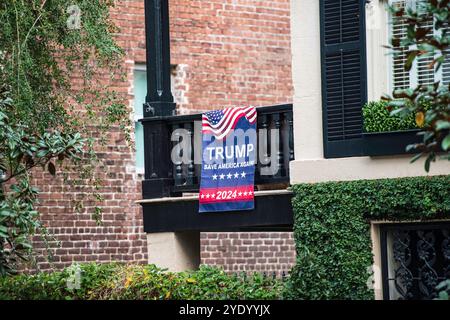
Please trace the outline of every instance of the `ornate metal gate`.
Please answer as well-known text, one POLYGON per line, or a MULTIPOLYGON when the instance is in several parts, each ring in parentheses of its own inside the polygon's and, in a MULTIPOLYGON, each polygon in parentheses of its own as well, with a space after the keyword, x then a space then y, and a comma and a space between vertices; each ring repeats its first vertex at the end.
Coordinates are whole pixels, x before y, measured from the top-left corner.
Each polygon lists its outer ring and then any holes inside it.
POLYGON ((381 253, 382 263, 383 297, 385 300, 394 299, 432 299, 436 297, 435 287, 441 280, 450 279, 450 223, 443 223, 386 224, 381 226, 381 253))

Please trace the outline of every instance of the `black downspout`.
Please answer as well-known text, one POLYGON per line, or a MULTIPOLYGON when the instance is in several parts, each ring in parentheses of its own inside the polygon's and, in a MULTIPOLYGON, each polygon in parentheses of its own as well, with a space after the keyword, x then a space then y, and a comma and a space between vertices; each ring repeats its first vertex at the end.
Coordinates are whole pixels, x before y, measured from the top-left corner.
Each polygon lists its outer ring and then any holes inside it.
POLYGON ((171 91, 170 60, 170 48, 169 17, 168 0, 145 0, 145 18, 146 40, 146 55, 147 77, 147 89, 146 102, 144 105, 144 117, 175 115, 175 105, 171 91))
POLYGON ((169 18, 169 11, 168 0, 145 0, 146 57, 147 77, 147 93, 143 111, 144 117, 141 121, 144 128, 145 179, 142 185, 143 199, 165 197, 170 196, 170 190, 173 183, 172 166, 170 156, 170 131, 163 117, 175 115, 176 106, 171 91, 171 80, 169 18))

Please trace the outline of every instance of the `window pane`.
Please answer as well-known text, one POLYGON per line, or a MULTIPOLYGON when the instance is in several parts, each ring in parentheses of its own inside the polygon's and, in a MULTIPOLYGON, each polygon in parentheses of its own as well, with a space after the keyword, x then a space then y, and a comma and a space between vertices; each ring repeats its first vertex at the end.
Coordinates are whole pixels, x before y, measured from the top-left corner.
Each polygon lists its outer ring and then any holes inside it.
POLYGON ((140 118, 143 116, 143 105, 145 101, 146 91, 146 71, 144 70, 135 70, 134 75, 134 107, 135 115, 140 118))
POLYGON ((450 84, 450 53, 446 53, 445 61, 442 67, 443 69, 443 84, 446 85, 450 84))
MULTIPOLYGON (((399 50, 398 54, 392 56, 391 65, 391 78, 390 80, 392 89, 405 89, 419 85, 432 85, 434 82, 439 81, 446 85, 450 82, 450 63, 448 58, 444 62, 441 69, 437 73, 432 64, 435 57, 429 56, 421 56, 416 59, 412 66, 410 71, 405 71, 404 66, 406 59, 407 48, 399 50)), ((391 16, 390 37, 394 37, 400 39, 406 38, 407 24, 404 19, 391 16)), ((410 0, 391 0, 390 3, 400 8, 406 8, 413 5, 419 12, 423 14, 423 10, 422 5, 427 1, 423 0, 412 1, 410 0)), ((428 19, 422 23, 422 27, 433 28, 433 18, 428 16, 428 19)), ((436 30, 430 30, 428 36, 430 37, 436 34, 436 30)))
MULTIPOLYGON (((418 74, 417 76, 418 84, 423 85, 433 85, 435 78, 435 72, 434 67, 432 64, 434 59, 432 56, 426 57, 422 56, 417 59, 417 70, 418 74)), ((427 34, 427 38, 431 38, 434 34, 433 29, 433 20, 432 16, 425 21, 421 24, 421 28, 430 28, 430 30, 427 34)), ((423 2, 423 0, 417 5, 420 6, 423 2)))
MULTIPOLYGON (((135 120, 143 117, 143 105, 145 101, 146 89, 146 71, 140 69, 134 71, 134 104, 135 120)), ((143 172, 144 168, 144 150, 143 131, 143 127, 141 123, 137 121, 135 121, 135 138, 136 160, 136 168, 138 172, 143 172)))
POLYGON ((135 138, 136 158, 136 167, 138 171, 143 172, 144 166, 144 150, 143 131, 143 127, 141 123, 139 122, 135 122, 135 138))

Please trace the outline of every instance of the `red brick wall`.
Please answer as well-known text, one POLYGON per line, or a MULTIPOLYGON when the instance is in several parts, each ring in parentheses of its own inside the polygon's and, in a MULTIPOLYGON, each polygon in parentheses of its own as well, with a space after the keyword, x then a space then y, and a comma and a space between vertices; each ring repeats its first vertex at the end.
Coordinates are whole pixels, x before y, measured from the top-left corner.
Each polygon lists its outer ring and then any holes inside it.
POLYGON ((224 106, 248 104, 263 105, 292 102, 290 35, 290 6, 288 0, 263 1, 249 0, 227 0, 199 1, 173 0, 170 2, 172 55, 172 61, 177 64, 185 64, 188 68, 188 82, 187 103, 181 107, 181 112, 199 111, 224 106))
MULTIPOLYGON (((187 79, 185 87, 185 102, 178 106, 181 113, 194 112, 225 106, 248 104, 263 105, 291 102, 293 93, 291 76, 290 25, 290 0, 259 1, 255 0, 170 0, 171 59, 173 64, 186 65, 187 79)), ((119 2, 112 16, 121 30, 118 41, 125 48, 129 62, 145 62, 145 37, 143 7, 144 0, 127 0, 119 2)))
POLYGON ((277 276, 287 275, 289 271, 295 263, 295 244, 291 232, 225 232, 221 233, 201 233, 201 264, 222 266, 227 272, 266 272, 269 276, 275 272, 277 276))
MULTIPOLYGON (((182 80, 177 85, 177 100, 179 113, 195 112, 224 106, 250 104, 257 106, 291 102, 292 98, 289 10, 289 0, 258 1, 254 0, 170 0, 170 15, 172 63, 181 66, 182 80)), ((123 136, 116 127, 110 131, 108 145, 99 151, 104 167, 99 169, 96 176, 104 181, 100 193, 105 200, 100 203, 103 210, 102 225, 98 227, 92 217, 96 202, 85 202, 79 213, 73 210, 73 201, 90 188, 66 188, 60 173, 55 178, 40 172, 35 173, 34 178, 41 191, 39 211, 44 222, 60 244, 59 249, 56 242, 51 243, 54 250, 53 264, 49 264, 43 253, 38 259, 38 268, 43 269, 64 267, 75 261, 126 261, 145 262, 147 255, 140 208, 134 201, 140 198, 140 175, 136 174, 134 153, 126 144, 123 136)), ((125 103, 133 110, 133 70, 135 63, 145 63, 144 0, 121 0, 112 12, 112 17, 121 30, 116 39, 125 50, 124 65, 127 71, 127 81, 110 83, 122 96, 125 103)), ((260 240, 252 238, 254 245, 244 244, 243 248, 250 250, 256 255, 239 257, 238 267, 251 270, 251 259, 278 259, 277 263, 268 262, 266 266, 276 268, 275 264, 288 265, 284 259, 293 259, 287 256, 271 257, 271 253, 292 255, 292 244, 283 244, 285 235, 279 234, 279 239, 270 237, 278 234, 274 233, 267 239, 262 233, 260 240), (290 248, 290 253, 286 253, 286 246, 290 248), (272 245, 266 241, 274 241, 272 245), (262 252, 263 258, 258 257, 262 252)), ((36 248, 44 248, 44 242, 36 238, 35 244, 36 248)), ((221 251, 212 252, 205 252, 218 256, 221 251)), ((226 260, 225 266, 231 264, 233 260, 226 260)), ((262 267, 257 260, 254 268, 262 267)), ((98 82, 107 83, 102 77, 98 82)), ((238 237, 246 237, 243 232, 238 237)), ((202 244, 202 248, 212 246, 202 244)))

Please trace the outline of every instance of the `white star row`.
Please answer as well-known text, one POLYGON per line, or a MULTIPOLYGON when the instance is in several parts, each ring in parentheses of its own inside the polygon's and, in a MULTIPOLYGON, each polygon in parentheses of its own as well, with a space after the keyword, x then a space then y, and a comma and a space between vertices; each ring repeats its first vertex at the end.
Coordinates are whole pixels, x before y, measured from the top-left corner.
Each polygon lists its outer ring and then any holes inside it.
MULTIPOLYGON (((248 191, 243 192, 233 193, 231 197, 234 198, 244 196, 244 197, 248 195, 249 196, 253 195, 253 191, 248 191)), ((199 196, 203 199, 212 199, 216 198, 216 194, 214 193, 208 194, 210 193, 203 194, 203 193, 199 196)))
POLYGON ((225 174, 221 174, 219 175, 215 174, 212 176, 213 180, 218 180, 219 177, 219 180, 224 180, 226 176, 226 179, 232 179, 234 176, 234 179, 238 179, 239 177, 244 178, 246 177, 246 174, 243 170, 241 173, 235 172, 234 174, 230 172, 226 175, 225 174))

